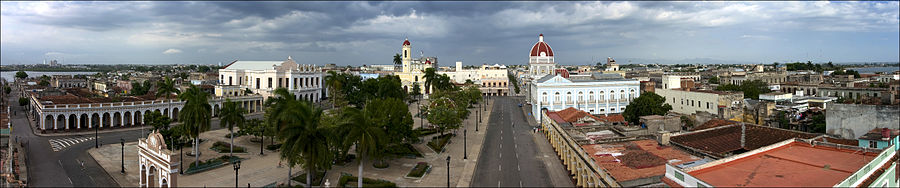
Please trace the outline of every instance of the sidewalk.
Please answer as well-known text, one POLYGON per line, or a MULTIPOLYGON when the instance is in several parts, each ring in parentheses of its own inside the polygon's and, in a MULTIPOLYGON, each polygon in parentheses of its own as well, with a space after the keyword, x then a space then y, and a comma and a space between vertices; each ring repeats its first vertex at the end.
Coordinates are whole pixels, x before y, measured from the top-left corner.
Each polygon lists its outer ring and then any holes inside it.
MULTIPOLYGON (((475 133, 475 124, 477 119, 474 111, 481 108, 472 108, 469 118, 463 121, 464 125, 456 132, 457 136, 452 138, 444 153, 436 153, 425 145, 434 135, 423 137, 423 142, 412 145, 422 153, 424 157, 415 159, 401 158, 387 160, 390 168, 382 169, 377 169, 372 166, 372 161, 364 161, 364 178, 382 179, 394 182, 400 187, 446 187, 448 182, 447 171, 447 155, 451 157, 449 182, 451 187, 469 187, 472 179, 486 131, 486 127, 491 111, 491 106, 487 106, 487 111, 482 115, 483 120, 478 126, 479 131, 475 133), (426 162, 432 166, 430 172, 420 179, 413 179, 405 178, 406 174, 419 162, 426 162), (468 141, 464 141, 463 129, 467 130, 468 141), (467 159, 463 159, 464 153, 468 154, 467 159), (468 148, 464 148, 464 143, 468 144, 468 148)), ((338 181, 342 172, 351 174, 358 175, 358 163, 355 161, 344 166, 333 166, 326 176, 332 187, 337 187, 338 181)), ((413 115, 418 112, 416 108, 409 107, 413 115)), ((414 127, 418 127, 420 122, 417 121, 414 127)), ((415 106, 414 102, 411 106, 415 106)))
MULTIPOLYGON (((239 172, 239 184, 245 186, 249 183, 251 187, 260 187, 275 183, 284 183, 288 178, 288 166, 278 167, 280 158, 278 154, 264 149, 264 155, 259 155, 259 143, 250 141, 251 136, 242 136, 235 138, 235 145, 246 148, 247 153, 235 153, 234 155, 245 159, 239 172)), ((110 174, 117 183, 123 187, 134 187, 139 185, 139 163, 137 159, 137 142, 126 143, 125 152, 125 174, 120 173, 121 167, 121 146, 112 144, 88 150, 89 154, 110 174)), ((177 176, 178 187, 227 187, 234 186, 234 170, 230 164, 207 171, 190 175, 182 174, 177 176)), ((208 149, 217 141, 230 142, 229 138, 223 137, 229 132, 226 128, 202 133, 200 138, 208 140, 200 143, 201 160, 205 160, 229 154, 227 153, 219 153, 208 149)), ((184 148, 185 155, 183 163, 185 168, 195 161, 194 157, 186 154, 191 152, 192 148, 184 148)), ((294 167, 292 175, 297 176, 303 170, 298 167, 294 167)), ((178 153, 179 149, 174 151, 178 153)))
MULTIPOLYGON (((535 143, 538 148, 540 155, 542 153, 541 160, 547 168, 548 172, 550 176, 551 184, 557 187, 575 187, 570 176, 562 162, 557 156, 557 155, 544 134, 540 132, 533 134, 535 143)), ((529 105, 523 105, 521 108, 527 120, 532 127, 539 126, 538 122, 532 118, 534 116, 528 116, 529 111, 530 113, 529 105)))

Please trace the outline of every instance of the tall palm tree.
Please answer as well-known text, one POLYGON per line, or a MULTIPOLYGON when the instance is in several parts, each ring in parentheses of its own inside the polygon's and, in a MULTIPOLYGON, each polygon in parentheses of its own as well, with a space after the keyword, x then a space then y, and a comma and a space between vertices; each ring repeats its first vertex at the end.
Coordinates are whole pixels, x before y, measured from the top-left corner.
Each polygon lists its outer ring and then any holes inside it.
MULTIPOLYGON (((275 97, 267 99, 265 103, 267 107, 265 123, 275 129, 273 130, 281 130, 289 124, 300 121, 300 117, 297 116, 298 112, 297 105, 298 101, 295 95, 284 88, 279 88, 273 91, 275 97)), ((281 158, 287 160, 289 168, 288 175, 289 180, 291 176, 292 167, 300 161, 295 158, 285 156, 291 156, 298 155, 295 150, 289 150, 286 154, 283 148, 281 158)), ((290 181, 288 181, 288 185, 290 186, 290 181)))
MULTIPOLYGON (((329 132, 326 127, 321 125, 321 119, 323 115, 322 110, 317 108, 305 101, 293 101, 289 103, 290 109, 296 109, 290 111, 293 115, 299 117, 296 121, 285 124, 279 131, 277 135, 279 139, 283 142, 281 148, 281 157, 293 161, 297 162, 307 171, 306 182, 307 186, 311 186, 312 175, 320 170, 324 170, 328 168, 331 161, 332 154, 330 153, 327 133, 329 132)), ((293 166, 293 163, 288 164, 293 166)))
POLYGON ((398 53, 393 56, 393 62, 395 65, 399 65, 402 64, 402 59, 400 54, 398 53))
POLYGON ((328 71, 328 73, 325 78, 325 82, 328 90, 329 96, 330 99, 332 104, 332 108, 335 108, 336 103, 340 100, 340 96, 337 96, 341 93, 341 89, 343 84, 343 75, 339 74, 334 71, 328 71))
POLYGON ((227 98, 226 101, 223 105, 221 112, 220 119, 222 124, 228 128, 231 133, 230 138, 231 138, 230 155, 233 156, 234 126, 242 127, 245 120, 246 120, 244 116, 246 112, 246 110, 239 107, 237 102, 234 102, 227 98))
POLYGON ((426 90, 425 94, 431 94, 430 89, 435 80, 438 76, 435 71, 434 68, 427 68, 425 70, 423 78, 426 80, 424 82, 425 92, 426 90))
POLYGON ((348 126, 342 126, 347 129, 347 136, 343 144, 348 145, 355 145, 357 155, 359 155, 358 180, 358 186, 362 187, 363 173, 363 163, 367 156, 377 155, 377 152, 385 137, 384 133, 381 128, 370 122, 372 116, 365 109, 361 110, 353 108, 348 108, 346 111, 348 117, 347 118, 349 122, 348 126))
MULTIPOLYGON (((176 85, 172 79, 168 77, 165 77, 165 79, 157 83, 157 90, 155 94, 157 98, 161 97, 161 96, 168 100, 170 97, 172 93, 179 94, 180 92, 181 91, 176 88, 176 85)), ((167 103, 167 108, 171 109, 171 103, 167 103)), ((171 111, 170 109, 169 115, 171 115, 171 111)))
POLYGON ((199 134, 210 129, 211 112, 211 108, 208 102, 208 95, 195 85, 191 85, 190 88, 179 96, 182 101, 186 101, 184 107, 179 115, 181 120, 186 127, 186 132, 194 141, 195 165, 199 165, 199 159, 201 154, 198 149, 199 145, 199 134))

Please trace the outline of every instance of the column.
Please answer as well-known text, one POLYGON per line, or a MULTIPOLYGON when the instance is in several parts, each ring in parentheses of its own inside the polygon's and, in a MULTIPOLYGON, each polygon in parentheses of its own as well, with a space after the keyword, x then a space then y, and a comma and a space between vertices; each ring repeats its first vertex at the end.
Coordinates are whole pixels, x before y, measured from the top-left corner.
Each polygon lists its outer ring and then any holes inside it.
POLYGON ((69 129, 68 122, 69 124, 68 117, 69 116, 62 115, 64 116, 63 120, 65 129, 67 130, 69 129))
POLYGON ((87 120, 88 128, 93 128, 92 125, 92 114, 90 115, 88 115, 87 120))
MULTIPOLYGON (((124 118, 124 113, 120 112, 119 111, 120 117, 119 115, 120 119, 120 127, 124 127, 125 126, 124 122, 125 116, 124 118)), ((171 114, 172 114, 171 110, 170 113, 171 114)))

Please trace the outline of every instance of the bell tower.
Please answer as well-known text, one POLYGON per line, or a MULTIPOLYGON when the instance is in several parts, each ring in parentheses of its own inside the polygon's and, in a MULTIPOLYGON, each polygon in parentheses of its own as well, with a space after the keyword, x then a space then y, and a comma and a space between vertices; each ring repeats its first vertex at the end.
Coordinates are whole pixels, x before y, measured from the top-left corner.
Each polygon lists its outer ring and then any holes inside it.
POLYGON ((402 52, 401 57, 402 55, 402 60, 403 72, 410 72, 411 66, 410 68, 411 58, 411 45, 408 39, 408 37, 403 43, 402 48, 402 52))

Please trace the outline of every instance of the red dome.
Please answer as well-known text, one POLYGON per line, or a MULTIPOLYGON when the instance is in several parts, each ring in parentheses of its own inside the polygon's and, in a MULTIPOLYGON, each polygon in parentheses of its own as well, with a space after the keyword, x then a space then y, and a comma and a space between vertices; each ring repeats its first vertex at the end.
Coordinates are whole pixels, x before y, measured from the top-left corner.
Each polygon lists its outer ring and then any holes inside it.
POLYGON ((404 46, 410 45, 410 42, 407 40, 409 39, 405 40, 403 43, 403 47, 404 46))
POLYGON ((530 56, 540 56, 541 52, 544 52, 546 56, 550 57, 554 56, 551 48, 547 43, 543 42, 543 34, 539 35, 539 40, 532 48, 530 52, 530 56))

